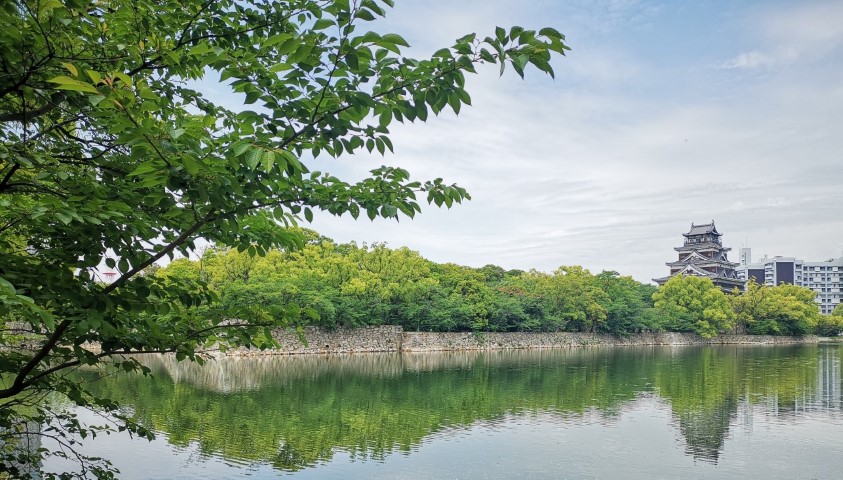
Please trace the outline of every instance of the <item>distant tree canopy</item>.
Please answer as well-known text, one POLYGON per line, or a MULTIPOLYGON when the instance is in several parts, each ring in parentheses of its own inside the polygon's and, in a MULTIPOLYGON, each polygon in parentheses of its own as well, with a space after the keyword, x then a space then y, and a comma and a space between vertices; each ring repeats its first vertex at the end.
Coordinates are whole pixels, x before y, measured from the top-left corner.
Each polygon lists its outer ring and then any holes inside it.
POLYGON ((720 333, 732 332, 773 335, 802 335, 815 332, 822 317, 814 300, 817 293, 808 288, 785 284, 777 286, 762 286, 753 281, 748 282, 744 292, 737 291, 727 294, 706 278, 677 275, 664 284, 654 295, 655 306, 662 318, 662 325, 668 330, 696 332, 705 337, 711 337, 720 333))
POLYGON ((836 334, 843 312, 840 308, 831 316, 820 316, 813 290, 792 285, 762 286, 750 281, 745 292, 725 293, 706 278, 677 275, 658 288, 608 270, 595 275, 580 266, 563 266, 550 273, 504 269, 493 264, 478 268, 431 262, 408 248, 390 249, 384 244, 338 244, 309 230, 302 235, 319 239, 295 250, 272 250, 262 257, 252 257, 235 249, 211 248, 198 261, 179 260, 155 271, 154 276, 190 286, 198 277, 211 286, 224 309, 257 308, 288 315, 299 325, 313 325, 328 328, 391 324, 413 331, 564 331, 606 333, 625 335, 641 332, 665 331, 692 332, 707 338, 724 333, 741 333, 775 335, 836 334))
POLYGON ((759 285, 753 280, 749 281, 744 294, 732 297, 732 305, 737 315, 738 324, 751 334, 788 335, 803 335, 814 331, 822 317, 815 302, 816 293, 811 289, 788 284, 784 284, 773 287, 759 285))
POLYGON ((834 310, 831 315, 822 316, 820 317, 816 328, 817 334, 827 336, 837 336, 843 334, 843 304, 839 304, 834 310))
MULTIPOLYGON (((329 328, 387 324, 400 325, 407 330, 438 331, 571 331, 625 334, 663 329, 653 308, 652 296, 656 289, 614 272, 603 272, 595 276, 580 266, 561 267, 552 273, 511 271, 492 265, 477 268, 435 263, 406 248, 392 249, 383 244, 337 244, 323 237, 300 248, 291 250, 273 250, 261 257, 227 248, 211 248, 198 261, 179 260, 154 272, 157 277, 190 285, 198 276, 215 291, 223 308, 259 308, 292 316, 299 325, 313 325, 329 328)), ((305 237, 316 238, 315 232, 304 232, 305 237)))

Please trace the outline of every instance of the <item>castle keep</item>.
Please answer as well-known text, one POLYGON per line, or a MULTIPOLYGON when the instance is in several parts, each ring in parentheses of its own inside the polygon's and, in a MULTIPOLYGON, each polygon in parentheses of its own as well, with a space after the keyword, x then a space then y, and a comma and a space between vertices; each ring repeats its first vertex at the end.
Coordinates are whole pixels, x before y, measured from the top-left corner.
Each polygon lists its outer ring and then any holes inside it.
POLYGON ((676 275, 689 275, 710 278, 715 285, 726 291, 732 291, 735 287, 742 291, 745 284, 744 280, 739 279, 736 271, 737 263, 730 262, 727 257, 727 252, 732 249, 723 247, 720 235, 713 221, 708 224, 696 225, 692 223, 690 231, 684 234, 685 240, 682 246, 673 248, 678 252, 678 261, 665 263, 670 269, 670 274, 666 277, 654 279, 660 286, 676 275))

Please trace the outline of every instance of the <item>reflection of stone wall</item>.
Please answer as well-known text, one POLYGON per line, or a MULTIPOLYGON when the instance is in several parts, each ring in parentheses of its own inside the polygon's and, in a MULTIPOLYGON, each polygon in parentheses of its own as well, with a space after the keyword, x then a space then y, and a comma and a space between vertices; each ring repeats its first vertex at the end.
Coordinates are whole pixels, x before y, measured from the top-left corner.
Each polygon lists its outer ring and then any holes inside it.
POLYGON ((557 363, 562 359, 569 363, 611 352, 609 348, 582 349, 578 348, 559 349, 515 349, 444 351, 405 353, 390 352, 358 354, 284 355, 241 356, 222 356, 209 358, 204 365, 186 361, 177 361, 174 354, 153 354, 136 356, 140 362, 151 369, 153 376, 167 375, 176 383, 188 383, 219 392, 258 390, 269 385, 292 385, 302 381, 312 381, 317 378, 340 377, 395 378, 409 372, 423 372, 473 368, 480 364, 487 366, 524 365, 528 364, 557 363))
POLYGON ((746 335, 725 335, 706 340, 695 334, 683 333, 656 333, 636 334, 625 337, 602 334, 563 332, 508 332, 504 333, 478 332, 452 332, 444 333, 422 332, 403 332, 400 326, 374 326, 354 329, 321 330, 315 327, 305 327, 301 337, 292 330, 275 330, 275 336, 283 348, 279 350, 265 351, 241 349, 229 351, 226 355, 239 356, 262 356, 267 355, 384 352, 413 352, 516 349, 591 346, 603 345, 614 346, 659 345, 752 344, 811 343, 818 341, 816 336, 796 337, 785 337, 746 335))
POLYGON ((201 386, 210 390, 223 392, 257 390, 268 385, 291 385, 306 379, 310 380, 331 375, 338 376, 393 377, 401 376, 404 369, 401 355, 394 353, 374 353, 350 355, 337 354, 333 355, 286 355, 248 356, 211 358, 203 366, 187 361, 177 361, 174 355, 145 355, 139 358, 140 362, 152 370, 153 375, 167 374, 176 383, 187 383, 201 386))

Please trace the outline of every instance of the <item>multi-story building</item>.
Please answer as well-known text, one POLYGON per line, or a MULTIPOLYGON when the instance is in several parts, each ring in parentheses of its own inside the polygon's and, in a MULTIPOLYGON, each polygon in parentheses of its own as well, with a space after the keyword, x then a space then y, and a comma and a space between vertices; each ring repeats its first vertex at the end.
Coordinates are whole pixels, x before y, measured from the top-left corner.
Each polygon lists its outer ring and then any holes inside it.
POLYGON ((678 261, 665 263, 670 267, 670 276, 654 279, 660 286, 675 275, 689 275, 710 278, 714 284, 726 291, 731 291, 736 288, 743 290, 745 281, 738 278, 735 268, 739 264, 728 261, 727 252, 732 249, 723 247, 720 234, 712 221, 710 224, 696 225, 692 223, 690 231, 684 234, 685 240, 682 246, 673 248, 678 252, 678 261))
POLYGON ((738 277, 742 280, 747 281, 754 279, 756 283, 763 285, 765 282, 765 270, 763 260, 766 260, 766 256, 760 263, 752 263, 751 248, 742 248, 740 265, 736 268, 738 277))
POLYGON ((770 258, 765 258, 754 264, 750 262, 737 268, 739 277, 745 280, 753 279, 760 284, 771 286, 787 283, 809 288, 815 291, 817 295, 815 300, 822 314, 830 314, 843 300, 843 257, 819 262, 808 262, 798 258, 777 256, 770 258))

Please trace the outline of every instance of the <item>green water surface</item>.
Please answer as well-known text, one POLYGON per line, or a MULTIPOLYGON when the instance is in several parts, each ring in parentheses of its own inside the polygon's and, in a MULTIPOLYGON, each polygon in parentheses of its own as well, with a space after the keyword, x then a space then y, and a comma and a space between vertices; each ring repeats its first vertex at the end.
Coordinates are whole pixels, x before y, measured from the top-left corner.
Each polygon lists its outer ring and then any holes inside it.
MULTIPOLYGON (((373 354, 216 359, 201 367, 164 356, 149 356, 142 361, 153 370, 153 379, 121 375, 104 377, 93 371, 78 373, 94 392, 116 399, 159 435, 155 441, 133 440, 118 434, 84 443, 85 453, 111 458, 123 478, 460 478, 843 478, 843 384, 840 345, 796 345, 792 346, 632 347, 412 354, 373 354)), ((70 467, 60 463, 46 464, 55 471, 70 467)))

